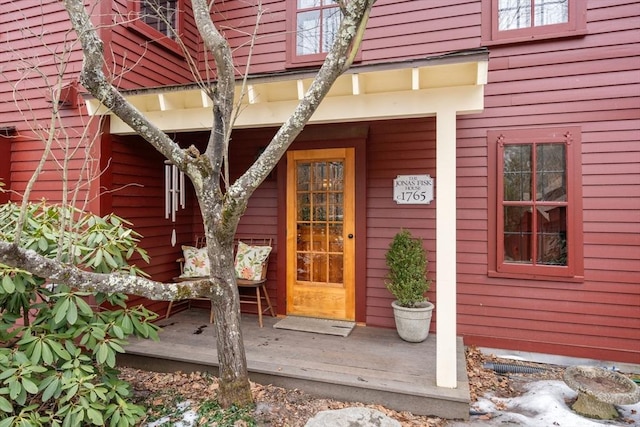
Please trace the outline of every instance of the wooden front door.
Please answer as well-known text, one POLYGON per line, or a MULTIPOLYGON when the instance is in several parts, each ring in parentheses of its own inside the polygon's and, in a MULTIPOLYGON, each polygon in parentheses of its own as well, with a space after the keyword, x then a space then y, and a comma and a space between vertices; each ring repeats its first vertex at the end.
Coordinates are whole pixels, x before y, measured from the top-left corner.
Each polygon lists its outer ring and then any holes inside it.
POLYGON ((348 320, 355 320, 355 286, 354 171, 354 148, 349 148, 289 151, 287 161, 287 314, 314 317, 348 320))

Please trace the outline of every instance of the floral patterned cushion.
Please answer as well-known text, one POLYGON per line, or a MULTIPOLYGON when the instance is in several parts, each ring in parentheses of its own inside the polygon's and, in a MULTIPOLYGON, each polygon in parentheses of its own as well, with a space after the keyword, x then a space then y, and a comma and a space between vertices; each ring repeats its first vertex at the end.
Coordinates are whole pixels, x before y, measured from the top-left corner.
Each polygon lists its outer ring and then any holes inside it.
POLYGON ((205 277, 210 275, 210 271, 209 260, 206 247, 202 248, 198 248, 190 246, 182 246, 184 258, 184 266, 183 271, 180 277, 205 277))
POLYGON ((263 264, 268 257, 272 249, 270 246, 250 246, 239 240, 235 263, 236 277, 249 280, 258 280, 262 279, 263 273, 263 264))

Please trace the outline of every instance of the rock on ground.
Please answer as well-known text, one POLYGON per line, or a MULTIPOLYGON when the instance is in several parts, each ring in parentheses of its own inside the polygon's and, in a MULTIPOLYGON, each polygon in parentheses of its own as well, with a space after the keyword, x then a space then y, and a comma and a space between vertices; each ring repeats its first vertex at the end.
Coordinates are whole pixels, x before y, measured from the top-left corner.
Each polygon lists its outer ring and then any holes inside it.
POLYGON ((399 422, 374 409, 359 407, 351 407, 338 410, 332 410, 322 411, 317 414, 306 423, 305 427, 402 427, 399 422))

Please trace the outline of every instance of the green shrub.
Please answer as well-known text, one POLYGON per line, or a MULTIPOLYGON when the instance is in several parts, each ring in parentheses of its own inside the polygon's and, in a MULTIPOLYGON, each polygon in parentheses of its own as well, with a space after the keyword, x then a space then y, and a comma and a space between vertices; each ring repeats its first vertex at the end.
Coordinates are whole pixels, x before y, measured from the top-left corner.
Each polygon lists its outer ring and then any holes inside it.
MULTIPOLYGON (((118 379, 116 366, 116 353, 122 353, 127 337, 134 336, 157 339, 157 327, 150 322, 158 316, 141 306, 126 308, 126 295, 79 292, 65 283, 49 283, 24 271, 0 264, 0 340, 3 344, 0 350, 0 427, 106 425, 116 427, 133 426, 144 413, 144 408, 130 402, 131 391, 128 384, 118 379), (114 310, 102 309, 103 302, 109 304, 114 310)), ((43 203, 27 205, 27 220, 23 228, 21 246, 85 269, 103 273, 116 272, 141 275, 141 269, 127 263, 135 253, 147 261, 147 254, 137 246, 140 236, 127 227, 128 223, 115 215, 100 217, 69 208, 43 203)), ((20 206, 11 203, 0 206, 0 239, 12 242, 20 206)))
POLYGON ((401 230, 393 239, 386 254, 386 263, 389 268, 387 279, 385 283, 387 288, 394 296, 400 306, 407 307, 414 307, 418 304, 427 300, 424 294, 429 290, 431 282, 426 278, 427 272, 427 265, 426 252, 423 247, 422 239, 412 237, 408 230, 401 230))

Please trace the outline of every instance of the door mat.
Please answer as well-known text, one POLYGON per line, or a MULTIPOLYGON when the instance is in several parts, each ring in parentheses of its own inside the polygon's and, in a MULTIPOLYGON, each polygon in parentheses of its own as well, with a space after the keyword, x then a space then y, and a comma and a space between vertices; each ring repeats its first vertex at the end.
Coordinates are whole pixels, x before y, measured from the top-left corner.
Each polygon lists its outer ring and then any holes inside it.
POLYGON ((355 326, 355 322, 327 319, 293 316, 288 316, 273 325, 274 328, 314 333, 347 337, 351 332, 355 326))

